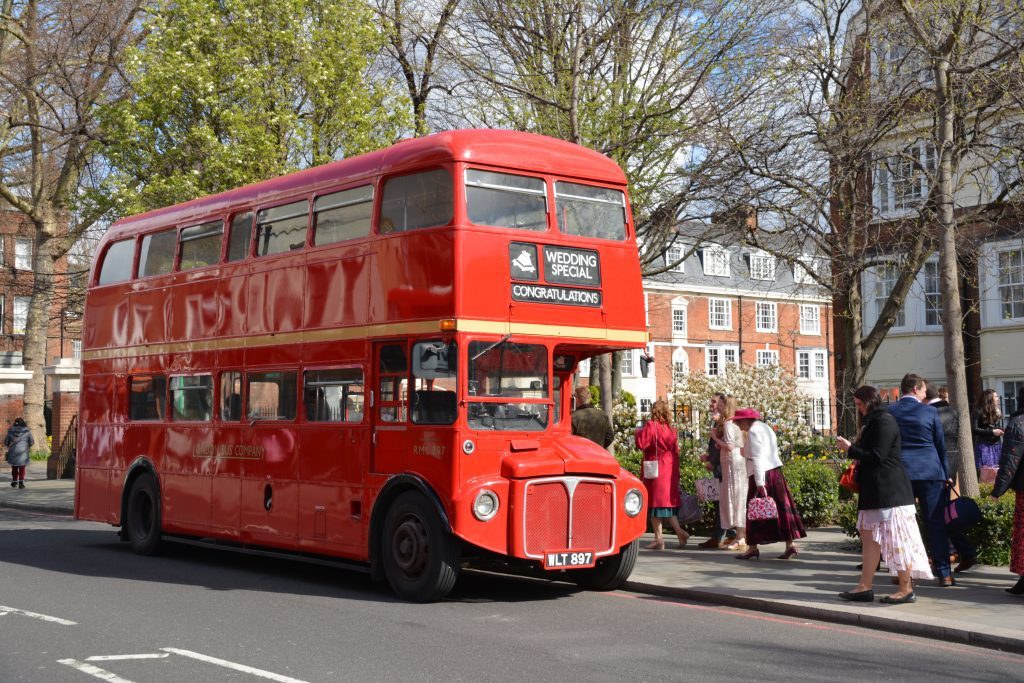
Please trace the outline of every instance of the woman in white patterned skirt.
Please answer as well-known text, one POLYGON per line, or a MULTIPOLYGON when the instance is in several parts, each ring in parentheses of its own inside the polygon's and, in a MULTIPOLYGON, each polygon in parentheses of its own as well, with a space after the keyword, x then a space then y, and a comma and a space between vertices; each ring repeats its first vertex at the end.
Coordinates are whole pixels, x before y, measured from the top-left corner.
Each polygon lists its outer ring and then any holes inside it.
POLYGON ((889 568, 897 572, 899 579, 899 591, 880 599, 882 603, 897 604, 916 602, 911 579, 933 579, 928 559, 916 519, 915 501, 911 484, 901 461, 901 445, 899 424, 883 404, 875 387, 863 386, 854 391, 854 403, 861 417, 863 427, 855 445, 843 437, 836 438, 839 448, 858 461, 857 481, 859 488, 858 527, 862 543, 862 575, 856 589, 838 594, 841 599, 856 602, 874 601, 873 579, 880 556, 889 568))
POLYGON ((747 547, 745 536, 748 479, 745 461, 742 452, 744 434, 732 419, 736 411, 736 399, 732 396, 727 396, 721 404, 719 421, 712 433, 712 437, 720 447, 720 463, 722 475, 722 484, 719 497, 720 522, 722 529, 734 528, 736 532, 735 540, 723 549, 745 551, 747 547))

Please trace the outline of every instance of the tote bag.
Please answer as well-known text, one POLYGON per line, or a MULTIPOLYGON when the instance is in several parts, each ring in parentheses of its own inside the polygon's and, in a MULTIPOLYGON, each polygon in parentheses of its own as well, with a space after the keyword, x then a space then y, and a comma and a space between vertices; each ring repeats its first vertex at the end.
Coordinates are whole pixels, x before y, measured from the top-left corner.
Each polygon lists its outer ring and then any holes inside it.
POLYGON ((704 478, 696 480, 696 487, 697 495, 700 500, 705 502, 710 501, 719 501, 720 480, 712 478, 704 478))
POLYGON ((659 474, 659 463, 657 459, 651 460, 643 460, 643 479, 657 479, 659 474))
POLYGON ((698 497, 692 494, 682 494, 680 504, 677 510, 676 515, 680 524, 686 524, 697 521, 701 518, 702 514, 698 497))

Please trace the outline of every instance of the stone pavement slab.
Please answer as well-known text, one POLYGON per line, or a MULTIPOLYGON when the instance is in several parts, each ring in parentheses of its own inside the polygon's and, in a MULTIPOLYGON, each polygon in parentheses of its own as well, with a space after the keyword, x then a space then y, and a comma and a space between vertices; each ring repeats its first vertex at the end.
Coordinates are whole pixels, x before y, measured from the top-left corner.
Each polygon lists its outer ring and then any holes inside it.
POLYGON ((26 489, 14 489, 10 487, 11 477, 11 469, 0 461, 0 487, 0 508, 8 508, 63 515, 72 515, 74 511, 74 480, 46 480, 46 461, 30 461, 26 474, 26 489))

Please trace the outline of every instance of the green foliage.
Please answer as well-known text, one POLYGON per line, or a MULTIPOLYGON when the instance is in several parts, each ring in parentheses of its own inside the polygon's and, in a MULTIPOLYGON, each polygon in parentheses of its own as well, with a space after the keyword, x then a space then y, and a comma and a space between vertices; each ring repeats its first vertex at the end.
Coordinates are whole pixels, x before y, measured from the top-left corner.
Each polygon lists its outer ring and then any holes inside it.
POLYGON ((981 495, 977 501, 982 514, 981 522, 968 531, 968 537, 978 550, 978 558, 982 563, 990 565, 1009 565, 1015 500, 1011 492, 996 500, 991 499, 992 486, 988 484, 981 484, 981 495))
MULTIPOLYGON (((712 476, 694 452, 685 454, 681 454, 680 461, 680 471, 681 493, 696 494, 696 480, 712 476)), ((716 525, 714 502, 701 502, 702 518, 696 522, 686 525, 686 529, 693 533, 709 535, 716 525)))
POLYGON ((30 451, 30 460, 35 461, 45 461, 49 459, 51 452, 49 449, 35 449, 30 451))
POLYGON ((629 392, 623 390, 613 407, 613 419, 614 445, 615 451, 632 448, 635 442, 634 438, 638 425, 635 397, 629 392))
POLYGON ((642 452, 635 448, 615 448, 615 456, 621 466, 635 476, 641 479, 641 472, 643 456, 642 452))
POLYGON ((845 454, 838 448, 834 437, 830 436, 812 435, 806 439, 793 443, 788 454, 790 458, 797 458, 815 460, 824 460, 828 459, 839 460, 845 459, 845 454))
POLYGON ((110 180, 94 199, 112 203, 114 211, 122 215, 171 204, 383 146, 393 141, 406 121, 408 107, 396 101, 391 83, 367 78, 368 72, 384 41, 370 6, 358 0, 338 0, 328 3, 317 0, 160 0, 146 22, 147 40, 128 56, 126 70, 133 97, 104 111, 104 153, 112 169, 110 180))
POLYGON ((784 465, 783 471, 792 496, 806 527, 818 527, 833 524, 838 513, 839 499, 838 476, 834 468, 828 462, 820 460, 793 460, 784 465))
POLYGON ((840 526, 848 537, 859 541, 859 531, 857 526, 858 512, 858 502, 856 498, 850 498, 839 502, 837 510, 837 521, 840 526))

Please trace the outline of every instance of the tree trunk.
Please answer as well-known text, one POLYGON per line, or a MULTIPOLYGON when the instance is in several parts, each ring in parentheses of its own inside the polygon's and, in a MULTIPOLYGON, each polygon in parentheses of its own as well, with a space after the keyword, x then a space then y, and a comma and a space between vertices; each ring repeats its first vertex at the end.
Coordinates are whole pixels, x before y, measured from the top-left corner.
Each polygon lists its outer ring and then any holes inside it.
POLYGON ((622 351, 616 351, 611 354, 612 371, 611 374, 611 392, 613 403, 619 399, 622 391, 622 380, 621 365, 622 351))
POLYGON ((959 461, 960 492, 967 496, 978 498, 979 490, 973 457, 972 437, 968 398, 963 337, 963 323, 957 258, 956 235, 957 228, 953 204, 952 158, 954 137, 953 104, 949 90, 949 61, 944 59, 937 59, 935 67, 935 93, 938 99, 937 139, 939 160, 937 172, 937 217, 939 230, 940 272, 944 320, 943 331, 946 378, 952 407, 957 411, 959 422, 959 461))
POLYGON ((24 403, 24 418, 32 433, 37 449, 45 448, 47 442, 44 411, 45 399, 45 379, 42 371, 46 363, 47 342, 50 319, 50 305, 52 300, 54 273, 54 262, 50 253, 50 241, 47 236, 54 233, 53 226, 42 222, 36 222, 36 238, 33 245, 33 287, 28 310, 23 348, 23 361, 25 370, 32 372, 32 378, 25 384, 24 403))

